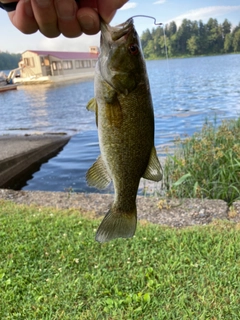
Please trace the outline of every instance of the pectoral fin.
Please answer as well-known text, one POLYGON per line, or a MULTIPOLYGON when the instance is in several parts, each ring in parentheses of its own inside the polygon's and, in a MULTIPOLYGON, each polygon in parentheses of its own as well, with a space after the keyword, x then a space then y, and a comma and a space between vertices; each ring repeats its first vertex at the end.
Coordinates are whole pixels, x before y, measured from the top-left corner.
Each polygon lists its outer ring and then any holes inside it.
POLYGON ((97 102, 95 98, 92 98, 88 103, 86 109, 87 107, 88 112, 89 111, 95 112, 96 118, 96 124, 98 127, 98 107, 97 102))
POLYGON ((123 121, 123 117, 122 108, 117 98, 117 97, 110 103, 106 103, 106 115, 110 125, 114 127, 119 128, 121 127, 123 121))
POLYGON ((103 161, 101 156, 99 156, 99 157, 89 170, 87 171, 86 175, 86 179, 89 186, 91 186, 95 187, 99 189, 104 189, 109 185, 111 181, 111 177, 109 175, 107 171, 107 169, 103 161))
POLYGON ((97 108, 97 103, 95 98, 92 98, 88 103, 86 108, 87 108, 88 111, 96 112, 97 108))
POLYGON ((157 155, 155 147, 153 147, 151 151, 151 152, 148 165, 146 170, 144 173, 143 178, 154 181, 158 182, 159 181, 162 179, 162 168, 158 158, 157 155))

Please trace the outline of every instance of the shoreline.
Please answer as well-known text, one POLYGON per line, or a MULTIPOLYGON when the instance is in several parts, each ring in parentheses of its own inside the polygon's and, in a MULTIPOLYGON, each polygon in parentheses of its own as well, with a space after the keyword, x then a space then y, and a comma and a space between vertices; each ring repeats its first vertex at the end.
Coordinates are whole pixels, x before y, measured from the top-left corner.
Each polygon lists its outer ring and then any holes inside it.
MULTIPOLYGON (((215 220, 226 220, 240 225, 240 201, 236 201, 230 209, 227 204, 222 200, 194 199, 168 199, 156 197, 137 196, 137 210, 138 220, 143 220, 148 222, 165 226, 178 228, 209 224, 215 220)), ((0 200, 12 201, 17 204, 32 205, 43 207, 51 207, 57 209, 76 209, 87 217, 89 213, 96 218, 106 214, 115 196, 111 194, 87 193, 56 192, 34 191, 17 191, 6 189, 0 189, 0 200)))
POLYGON ((12 187, 21 181, 26 174, 31 174, 35 172, 35 167, 40 165, 54 156, 59 153, 62 149, 69 141, 71 137, 69 136, 49 135, 12 135, 0 136, 0 188, 7 187, 12 187))
MULTIPOLYGON (((20 179, 23 174, 32 170, 35 163, 42 163, 43 161, 52 157, 62 149, 70 140, 71 136, 47 135, 27 135, 23 136, 0 136, 0 200, 9 200, 21 204, 53 207, 59 209, 68 209, 72 208, 79 209, 84 212, 93 212, 96 217, 103 215, 108 211, 114 196, 113 194, 88 193, 64 192, 30 191, 15 191, 9 188, 6 188, 6 184, 16 179, 20 179)), ((169 199, 157 196, 143 196, 137 195, 137 201, 138 219, 172 227, 182 227, 198 225, 203 225, 211 223, 214 219, 227 220, 231 221, 235 223, 240 223, 240 201, 235 201, 230 209, 224 200, 192 199, 169 199)))

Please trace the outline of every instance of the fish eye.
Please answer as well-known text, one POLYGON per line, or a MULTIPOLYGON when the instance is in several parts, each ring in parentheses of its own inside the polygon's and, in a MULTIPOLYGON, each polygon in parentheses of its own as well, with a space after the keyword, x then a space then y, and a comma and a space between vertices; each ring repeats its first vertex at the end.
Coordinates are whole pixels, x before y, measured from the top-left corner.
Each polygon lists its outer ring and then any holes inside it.
POLYGON ((139 48, 137 44, 132 44, 129 46, 129 50, 132 55, 137 55, 139 52, 139 48))

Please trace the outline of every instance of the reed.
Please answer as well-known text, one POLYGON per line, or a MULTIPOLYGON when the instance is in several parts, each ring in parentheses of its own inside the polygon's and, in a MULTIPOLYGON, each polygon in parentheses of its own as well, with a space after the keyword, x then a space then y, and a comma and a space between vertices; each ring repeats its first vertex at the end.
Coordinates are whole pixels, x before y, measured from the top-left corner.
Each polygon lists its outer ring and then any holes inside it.
POLYGON ((175 144, 174 154, 167 156, 164 168, 164 176, 163 187, 166 191, 168 196, 182 198, 186 197, 195 198, 222 199, 230 205, 236 200, 240 200, 240 118, 234 120, 226 120, 222 122, 220 126, 216 126, 216 121, 212 122, 206 120, 202 130, 191 137, 183 139, 178 139, 175 144))

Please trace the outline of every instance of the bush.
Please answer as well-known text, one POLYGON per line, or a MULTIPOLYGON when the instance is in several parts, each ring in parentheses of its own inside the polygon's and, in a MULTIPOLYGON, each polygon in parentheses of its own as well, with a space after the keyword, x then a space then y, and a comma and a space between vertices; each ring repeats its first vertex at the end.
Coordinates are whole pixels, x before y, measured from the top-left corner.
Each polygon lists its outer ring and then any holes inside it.
POLYGON ((164 179, 163 183, 164 187, 167 191, 168 196, 181 198, 186 197, 218 199, 222 199, 230 204, 234 201, 240 199, 240 119, 224 121, 217 129, 216 125, 206 121, 201 131, 185 139, 179 139, 175 144, 175 150, 174 155, 168 155, 166 161, 164 169, 164 179))

